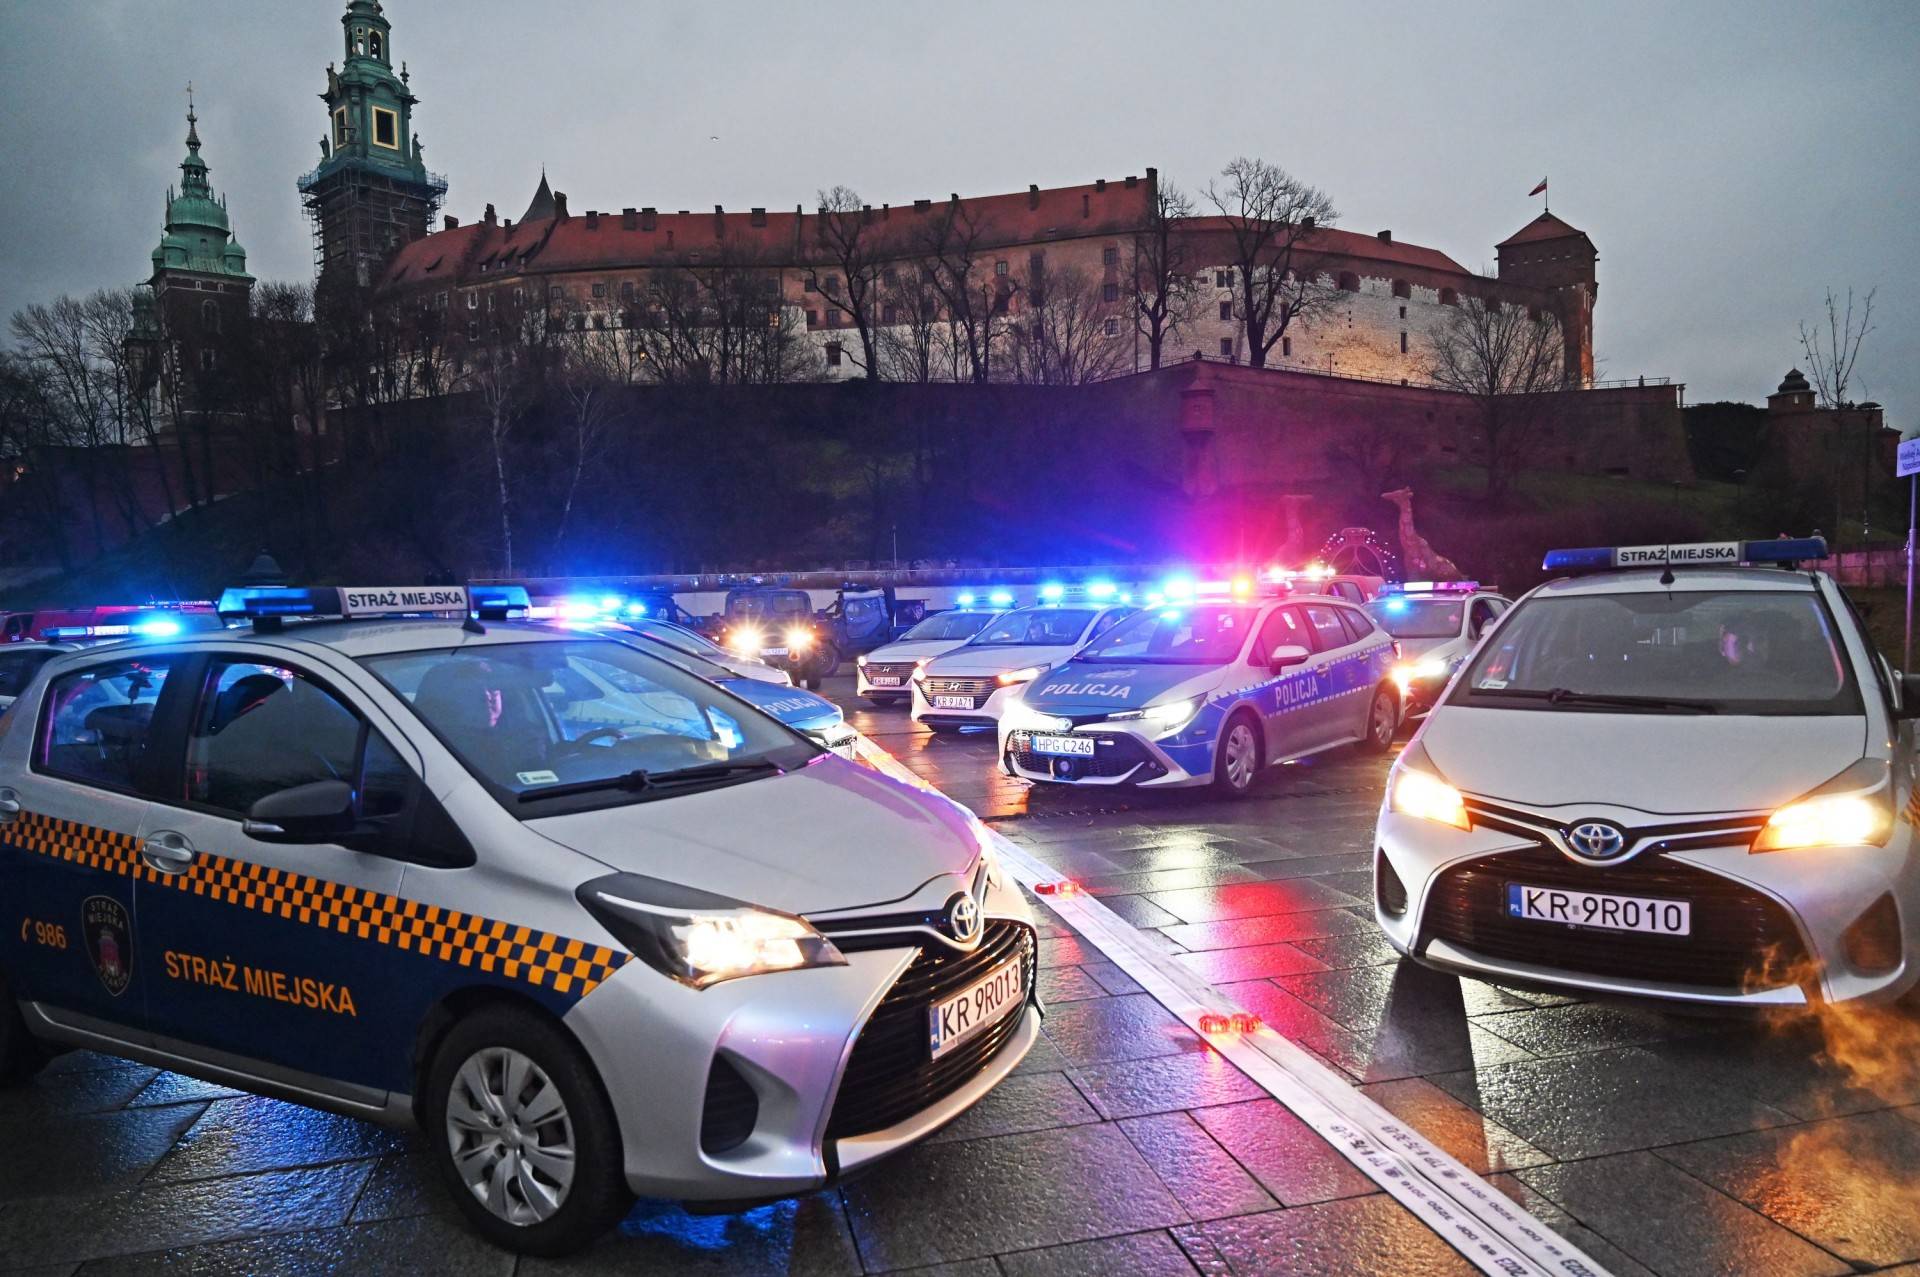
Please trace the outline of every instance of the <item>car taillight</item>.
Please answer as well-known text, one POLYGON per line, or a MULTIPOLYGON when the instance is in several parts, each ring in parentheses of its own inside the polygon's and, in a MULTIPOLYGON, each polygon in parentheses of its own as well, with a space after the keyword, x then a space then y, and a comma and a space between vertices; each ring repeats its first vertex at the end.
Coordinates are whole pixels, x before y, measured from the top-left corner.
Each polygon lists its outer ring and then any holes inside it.
POLYGON ((1403 658, 1404 654, 1401 643, 1398 639, 1393 639, 1392 645, 1394 656, 1397 660, 1403 658))

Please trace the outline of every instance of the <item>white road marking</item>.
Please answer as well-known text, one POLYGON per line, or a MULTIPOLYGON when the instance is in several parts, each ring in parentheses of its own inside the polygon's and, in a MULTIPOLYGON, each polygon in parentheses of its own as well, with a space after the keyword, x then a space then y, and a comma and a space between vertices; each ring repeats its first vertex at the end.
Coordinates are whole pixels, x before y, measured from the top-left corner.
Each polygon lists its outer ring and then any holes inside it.
MULTIPOLYGON (((1190 973, 1097 899, 1078 893, 1042 896, 1046 905, 1132 979, 1416 1216, 1481 1271, 1501 1277, 1605 1277, 1606 1270, 1483 1179, 1370 1098, 1320 1060, 1268 1026, 1251 1034, 1207 1035, 1200 1028, 1201 1016, 1245 1012, 1232 998, 1190 973)), ((991 829, 996 856, 1028 889, 1062 880, 1062 875, 991 829)), ((922 789, 940 792, 863 734, 857 743, 863 757, 884 774, 922 789)))

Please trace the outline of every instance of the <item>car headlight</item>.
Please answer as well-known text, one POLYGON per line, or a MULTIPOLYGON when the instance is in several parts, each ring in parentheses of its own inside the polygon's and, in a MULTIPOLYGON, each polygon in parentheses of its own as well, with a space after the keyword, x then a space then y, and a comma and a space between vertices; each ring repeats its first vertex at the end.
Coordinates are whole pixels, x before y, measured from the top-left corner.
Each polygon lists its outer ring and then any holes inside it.
POLYGON ((1389 785, 1390 808, 1395 813, 1447 825, 1463 830, 1470 828, 1470 821, 1461 792, 1441 778, 1424 749, 1416 743, 1406 749, 1396 764, 1389 785))
POLYGON ((1035 731, 1069 731, 1073 725, 1072 720, 1048 714, 1028 705, 1023 698, 1016 696, 1008 705, 1002 717, 1002 723, 1010 731, 1020 730, 1035 731))
POLYGON ((616 874, 582 883, 575 894, 583 906, 639 960, 679 982, 698 989, 735 978, 801 968, 845 965, 845 957, 805 919, 639 875, 616 874))
POLYGON ((1756 837, 1750 849, 1755 852, 1837 846, 1884 845, 1892 831, 1891 778, 1885 761, 1864 759, 1809 794, 1775 811, 1756 837))
POLYGON ((727 641, 730 648, 743 655, 757 655, 764 646, 764 634, 755 627, 741 627, 730 632, 727 641))
POLYGON ((856 666, 863 668, 869 664, 868 655, 861 654, 856 657, 856 666))
POLYGON ((1431 657, 1414 662, 1404 662, 1393 666, 1391 677, 1403 695, 1414 682, 1442 680, 1450 676, 1457 663, 1435 657, 1431 657))
POLYGON ((1194 696, 1180 700, 1146 707, 1140 710, 1125 711, 1109 715, 1109 721, 1144 721, 1162 735, 1174 734, 1183 729, 1190 723, 1205 702, 1205 696, 1194 696))
POLYGON ((1004 688, 1035 681, 1046 673, 1051 666, 1032 666, 1001 673, 996 676, 996 682, 1004 688))
POLYGON ((788 628, 785 634, 786 643, 790 650, 804 650, 812 646, 815 636, 811 630, 800 627, 788 628))

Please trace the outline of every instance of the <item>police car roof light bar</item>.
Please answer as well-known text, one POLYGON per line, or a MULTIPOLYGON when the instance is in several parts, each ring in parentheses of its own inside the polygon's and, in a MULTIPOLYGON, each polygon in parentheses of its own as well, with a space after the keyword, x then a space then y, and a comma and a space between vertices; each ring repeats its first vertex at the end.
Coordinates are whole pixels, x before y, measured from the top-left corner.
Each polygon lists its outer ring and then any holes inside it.
POLYGON ((1381 593, 1469 593, 1478 591, 1483 587, 1479 581, 1407 581, 1382 585, 1381 593))
MULTIPOLYGON (((468 589, 454 586, 331 587, 242 586, 223 591, 216 609, 223 616, 247 618, 260 630, 277 630, 286 619, 358 618, 456 615, 470 619, 473 603, 468 589)), ((524 588, 516 587, 485 587, 490 600, 512 599, 510 606, 525 608, 528 600, 524 588)))
POLYGON ((1775 564, 1791 567, 1803 561, 1827 558, 1828 551, 1824 537, 1816 537, 1633 546, 1549 550, 1543 561, 1543 570, 1551 572, 1576 572, 1638 567, 1686 568, 1736 566, 1746 564, 1775 564))

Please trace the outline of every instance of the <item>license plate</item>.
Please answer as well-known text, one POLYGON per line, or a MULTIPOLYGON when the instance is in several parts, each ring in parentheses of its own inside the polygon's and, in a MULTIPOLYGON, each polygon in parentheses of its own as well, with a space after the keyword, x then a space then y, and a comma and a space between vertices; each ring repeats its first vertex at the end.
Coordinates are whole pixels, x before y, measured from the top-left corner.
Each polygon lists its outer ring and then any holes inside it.
POLYGON ((876 675, 869 678, 870 685, 874 687, 899 687, 902 681, 899 676, 885 675, 876 675))
POLYGON ((1034 735, 1031 739, 1033 751, 1038 754, 1064 756, 1093 756, 1096 751, 1095 739, 1070 736, 1046 735, 1034 735))
POLYGON ((766 656, 783 657, 788 655, 789 649, 784 647, 768 647, 761 650, 761 655, 766 656))
POLYGON ((1690 903, 1686 901, 1595 893, 1508 883, 1507 888, 1507 913, 1514 918, 1630 932, 1672 936, 1690 936, 1690 903))
POLYGON ((970 696, 952 695, 936 695, 931 699, 935 708, 974 709, 974 698, 970 696))
POLYGON ((960 993, 930 1008, 929 1015, 931 1057, 937 1059, 947 1051, 1003 1018, 1023 1003, 1022 963, 1017 959, 998 968, 960 993))

